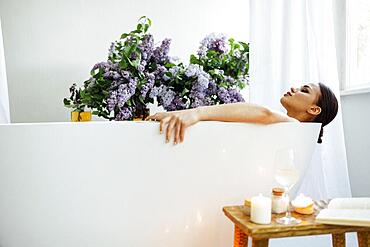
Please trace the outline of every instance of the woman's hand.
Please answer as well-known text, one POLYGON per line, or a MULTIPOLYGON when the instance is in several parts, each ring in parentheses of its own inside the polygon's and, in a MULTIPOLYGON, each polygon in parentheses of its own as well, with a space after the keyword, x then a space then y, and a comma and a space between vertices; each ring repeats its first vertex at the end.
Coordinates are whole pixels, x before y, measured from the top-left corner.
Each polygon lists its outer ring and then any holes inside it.
POLYGON ((175 145, 180 142, 184 142, 185 129, 190 126, 200 121, 198 113, 195 109, 191 109, 187 110, 178 111, 170 112, 162 112, 148 117, 146 120, 153 120, 160 121, 160 131, 161 135, 165 130, 166 138, 166 142, 168 143, 171 137, 171 133, 174 132, 174 143, 175 145))

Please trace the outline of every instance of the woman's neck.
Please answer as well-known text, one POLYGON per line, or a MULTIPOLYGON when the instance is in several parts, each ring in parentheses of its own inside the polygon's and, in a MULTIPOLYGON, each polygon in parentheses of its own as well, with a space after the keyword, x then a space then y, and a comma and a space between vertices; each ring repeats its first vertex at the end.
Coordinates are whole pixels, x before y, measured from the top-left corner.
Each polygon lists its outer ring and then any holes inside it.
POLYGON ((287 112, 287 114, 288 116, 296 119, 301 122, 308 122, 312 121, 312 118, 305 113, 299 113, 291 112, 287 112))

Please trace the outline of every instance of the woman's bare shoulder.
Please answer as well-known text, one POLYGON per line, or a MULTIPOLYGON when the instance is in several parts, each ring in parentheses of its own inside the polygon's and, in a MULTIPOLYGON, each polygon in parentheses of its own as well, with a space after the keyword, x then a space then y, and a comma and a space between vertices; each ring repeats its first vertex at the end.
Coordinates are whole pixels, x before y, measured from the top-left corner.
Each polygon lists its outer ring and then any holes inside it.
POLYGON ((274 119, 276 123, 279 122, 300 122, 300 121, 296 119, 289 116, 288 115, 281 112, 276 111, 272 111, 273 115, 274 115, 274 119))

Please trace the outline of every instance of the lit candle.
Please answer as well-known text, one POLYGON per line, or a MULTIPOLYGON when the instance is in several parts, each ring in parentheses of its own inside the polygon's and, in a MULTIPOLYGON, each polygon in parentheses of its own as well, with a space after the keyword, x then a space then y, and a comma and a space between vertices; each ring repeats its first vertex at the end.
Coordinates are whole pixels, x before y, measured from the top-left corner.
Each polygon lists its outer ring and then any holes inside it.
POLYGON ((259 194, 259 196, 252 197, 251 202, 251 221, 258 224, 270 224, 271 222, 271 199, 267 197, 262 196, 262 194, 259 194))

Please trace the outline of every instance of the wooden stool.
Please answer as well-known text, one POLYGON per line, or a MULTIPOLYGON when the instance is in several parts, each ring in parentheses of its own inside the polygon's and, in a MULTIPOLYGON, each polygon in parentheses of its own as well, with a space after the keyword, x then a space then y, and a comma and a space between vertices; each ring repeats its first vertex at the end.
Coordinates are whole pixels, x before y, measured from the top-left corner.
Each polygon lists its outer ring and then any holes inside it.
POLYGON ((288 226, 277 224, 274 219, 284 216, 282 215, 272 214, 272 222, 268 225, 263 225, 255 224, 250 221, 249 208, 244 206, 229 206, 223 208, 223 211, 228 218, 233 222, 235 227, 234 234, 234 247, 248 247, 248 237, 252 237, 252 247, 268 247, 269 239, 274 238, 279 238, 301 236, 306 236, 328 234, 332 234, 332 243, 333 247, 345 247, 345 232, 357 232, 359 247, 370 247, 370 227, 360 227, 344 226, 320 224, 315 222, 315 218, 318 212, 317 209, 313 215, 303 215, 292 213, 293 216, 303 221, 300 224, 288 226))

